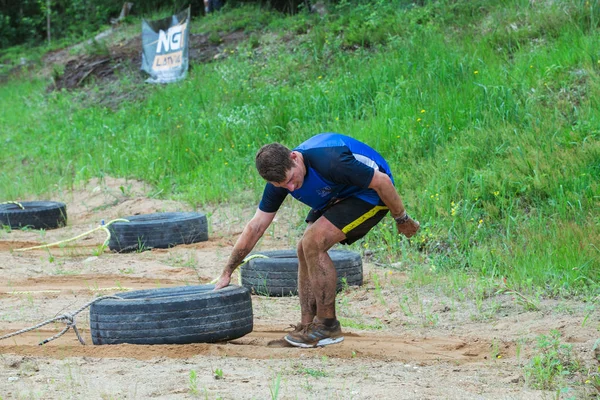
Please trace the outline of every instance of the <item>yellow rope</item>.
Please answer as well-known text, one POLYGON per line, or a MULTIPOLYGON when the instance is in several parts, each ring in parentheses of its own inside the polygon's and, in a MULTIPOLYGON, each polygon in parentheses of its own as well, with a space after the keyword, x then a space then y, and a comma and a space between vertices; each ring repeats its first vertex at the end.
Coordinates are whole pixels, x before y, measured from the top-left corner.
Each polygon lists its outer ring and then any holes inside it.
POLYGON ((14 204, 18 205, 21 209, 25 209, 23 205, 21 203, 14 201, 6 201, 8 202, 4 202, 0 203, 0 205, 5 204, 14 204))
MULTIPOLYGON (((240 264, 237 269, 238 275, 238 283, 241 287, 242 281, 241 272, 239 268, 249 261, 255 258, 267 258, 269 257, 261 254, 255 254, 245 258, 240 264)), ((217 277, 210 282, 210 284, 214 284, 218 281, 220 277, 217 277)))
POLYGON ((6 294, 13 295, 27 294, 40 293, 59 293, 62 291, 60 290, 40 290, 36 291, 16 291, 6 292, 6 294))
MULTIPOLYGON (((6 294, 11 295, 33 294, 42 293, 60 293, 64 290, 33 290, 31 291, 15 291, 5 292, 6 294)), ((115 287, 99 288, 85 288, 88 290, 93 292, 108 291, 129 291, 133 288, 116 286, 115 287)))
POLYGON ((110 231, 106 228, 110 225, 115 222, 130 222, 129 220, 123 219, 115 219, 104 225, 103 224, 89 231, 72 238, 57 242, 49 244, 31 247, 27 248, 16 249, 13 251, 18 252, 27 251, 29 250, 46 248, 59 245, 76 240, 80 238, 88 235, 98 230, 104 230, 107 234, 107 238, 104 242, 102 246, 105 247, 108 243, 111 236, 110 231))

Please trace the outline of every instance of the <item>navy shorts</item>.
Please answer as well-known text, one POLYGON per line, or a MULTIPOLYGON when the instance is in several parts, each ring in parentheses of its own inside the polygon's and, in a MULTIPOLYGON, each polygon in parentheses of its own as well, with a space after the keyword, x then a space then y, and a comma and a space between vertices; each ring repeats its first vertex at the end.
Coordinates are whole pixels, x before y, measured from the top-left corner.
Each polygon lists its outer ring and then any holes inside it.
POLYGON ((354 197, 350 197, 336 203, 321 210, 312 209, 308 214, 305 220, 308 223, 314 223, 319 217, 323 216, 346 235, 346 239, 339 242, 342 244, 351 244, 366 235, 370 229, 376 225, 390 211, 386 206, 378 205, 373 205, 360 199, 354 197))

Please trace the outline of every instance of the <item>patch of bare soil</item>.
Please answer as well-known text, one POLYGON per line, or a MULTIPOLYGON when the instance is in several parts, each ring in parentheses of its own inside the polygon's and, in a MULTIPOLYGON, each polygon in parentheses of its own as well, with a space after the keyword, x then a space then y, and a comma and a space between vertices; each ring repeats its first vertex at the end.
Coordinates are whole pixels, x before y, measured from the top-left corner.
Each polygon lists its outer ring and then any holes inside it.
MULTIPOLYGON (((93 82, 101 86, 118 79, 122 74, 141 81, 142 42, 141 35, 108 45, 98 44, 90 46, 88 51, 81 51, 81 55, 72 55, 70 48, 48 53, 42 62, 47 65, 64 65, 64 72, 55 76, 49 90, 73 89, 84 88, 88 83, 93 82)), ((244 39, 247 35, 242 31, 223 34, 217 37, 206 34, 190 34, 188 44, 190 67, 195 63, 206 63, 227 57, 228 53, 223 49, 235 47, 237 43, 244 39)))
MULTIPOLYGON (((72 331, 40 347, 38 343, 60 332, 65 324, 55 323, 0 341, 0 395, 4 398, 64 399, 69 398, 138 399, 157 398, 180 399, 194 398, 249 399, 531 399, 554 398, 555 393, 529 389, 524 380, 523 367, 535 351, 535 338, 556 328, 585 366, 598 368, 592 349, 598 337, 599 311, 576 301, 542 300, 539 311, 526 311, 508 295, 494 296, 477 301, 446 296, 444 289, 413 285, 407 273, 382 269, 364 259, 365 285, 348 289, 338 295, 338 316, 354 322, 354 326, 344 326, 345 340, 339 344, 317 349, 289 348, 281 338, 299 318, 298 297, 252 297, 255 331, 239 339, 221 343, 178 345, 91 345, 88 309, 80 313, 75 321, 88 345, 81 345, 72 331)), ((0 231, 0 336, 36 325, 60 314, 74 311, 97 296, 131 290, 205 283, 218 276, 245 222, 253 215, 254 207, 220 206, 207 210, 210 241, 138 253, 119 254, 99 249, 105 238, 101 231, 62 246, 42 250, 18 251, 26 247, 68 239, 97 227, 100 221, 142 213, 190 210, 185 204, 148 198, 149 189, 141 182, 107 178, 93 181, 57 196, 67 204, 68 226, 50 231, 0 231)), ((257 250, 291 248, 299 233, 288 221, 297 217, 298 211, 288 202, 272 228, 259 244, 257 250)))

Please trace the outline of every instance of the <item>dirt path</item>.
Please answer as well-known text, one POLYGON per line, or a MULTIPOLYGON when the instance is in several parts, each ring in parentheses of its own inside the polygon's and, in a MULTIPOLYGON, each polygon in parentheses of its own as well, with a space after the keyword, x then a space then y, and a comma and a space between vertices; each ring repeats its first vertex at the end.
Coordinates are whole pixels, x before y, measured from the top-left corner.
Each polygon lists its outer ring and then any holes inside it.
MULTIPOLYGON (((529 399, 555 398, 551 393, 528 389, 523 377, 523 367, 535 349, 535 338, 556 328, 584 362, 594 366, 593 345, 598 336, 599 313, 587 303, 542 301, 538 312, 527 312, 508 296, 493 296, 479 303, 468 300, 458 303, 438 290, 410 286, 406 273, 381 269, 365 261, 365 284, 338 295, 340 316, 356 322, 355 327, 344 327, 345 339, 341 344, 318 349, 292 349, 281 340, 289 324, 297 321, 299 310, 297 298, 273 298, 253 296, 254 332, 226 343, 178 345, 81 345, 72 330, 41 347, 37 343, 58 333, 65 325, 55 323, 0 342, 0 398, 66 399, 73 398, 132 399, 136 398, 283 399, 529 399), (495 311, 490 317, 484 317, 490 309, 495 311)), ((144 186, 138 182, 107 179, 61 195, 68 207, 69 226, 44 233, 33 231, 0 232, 0 336, 24 329, 65 312, 72 312, 96 296, 128 290, 207 283, 219 273, 243 224, 253 213, 253 207, 210 209, 210 241, 129 255, 98 251, 104 234, 93 234, 61 248, 26 251, 18 250, 71 237, 95 227, 99 221, 141 213, 187 210, 184 204, 146 199, 144 186), (124 184, 129 188, 126 196, 121 189, 124 184)), ((259 245, 259 249, 289 249, 295 235, 281 217, 279 224, 259 245)), ((91 344, 88 310, 76 316, 85 341, 91 344)), ((293 216, 297 209, 282 210, 293 216)))
MULTIPOLYGON (((138 360, 147 360, 158 357, 179 358, 187 358, 199 355, 242 357, 261 360, 268 359, 286 359, 297 358, 307 352, 288 346, 281 338, 287 333, 283 330, 258 326, 253 332, 239 339, 220 344, 160 345, 136 345, 84 346, 80 344, 74 335, 64 336, 43 346, 38 346, 40 337, 50 337, 57 333, 56 329, 40 329, 20 335, 13 340, 9 338, 0 348, 0 352, 32 356, 40 356, 58 358, 64 358, 66 353, 73 357, 93 357, 130 358, 138 360)), ((458 365, 470 362, 481 362, 487 358, 491 343, 477 340, 466 340, 454 337, 422 338, 402 338, 391 336, 361 335, 347 332, 343 346, 330 346, 315 350, 307 350, 311 354, 318 353, 318 355, 341 359, 350 359, 358 357, 384 361, 407 362, 419 360, 419 365, 433 364, 442 361, 458 365)), ((83 335, 86 342, 91 344, 91 336, 83 335)), ((3 335, 11 332, 0 332, 3 335)))

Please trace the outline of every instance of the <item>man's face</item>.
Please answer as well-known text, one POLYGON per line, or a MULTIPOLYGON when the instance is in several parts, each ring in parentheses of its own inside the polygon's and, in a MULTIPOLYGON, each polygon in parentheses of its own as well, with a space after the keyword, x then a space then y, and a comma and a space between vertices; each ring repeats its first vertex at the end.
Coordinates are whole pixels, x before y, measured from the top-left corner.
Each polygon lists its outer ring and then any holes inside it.
POLYGON ((274 186, 286 188, 287 190, 291 192, 298 189, 302 187, 304 179, 304 172, 303 163, 293 152, 292 155, 293 165, 291 169, 287 171, 285 180, 281 182, 271 182, 274 186))

